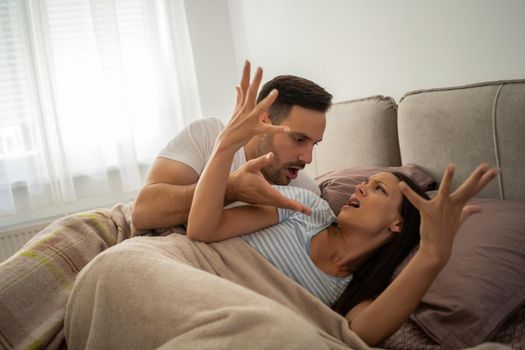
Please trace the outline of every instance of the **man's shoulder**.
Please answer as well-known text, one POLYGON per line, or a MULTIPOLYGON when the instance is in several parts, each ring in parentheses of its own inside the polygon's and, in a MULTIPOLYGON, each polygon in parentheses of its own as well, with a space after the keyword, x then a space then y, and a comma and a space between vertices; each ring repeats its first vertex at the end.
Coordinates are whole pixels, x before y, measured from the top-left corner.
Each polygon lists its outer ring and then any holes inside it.
POLYGON ((202 117, 191 122, 188 126, 190 128, 198 128, 205 129, 220 130, 224 129, 225 125, 220 119, 213 117, 202 117))

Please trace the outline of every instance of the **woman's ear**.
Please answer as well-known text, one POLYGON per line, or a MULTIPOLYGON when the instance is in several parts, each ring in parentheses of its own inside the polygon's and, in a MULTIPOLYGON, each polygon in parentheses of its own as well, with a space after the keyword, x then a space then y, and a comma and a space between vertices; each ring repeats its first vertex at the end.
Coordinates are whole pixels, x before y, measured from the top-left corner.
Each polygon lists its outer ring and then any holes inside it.
POLYGON ((400 218, 392 223, 388 228, 390 232, 397 233, 401 232, 401 231, 403 224, 403 219, 400 218))

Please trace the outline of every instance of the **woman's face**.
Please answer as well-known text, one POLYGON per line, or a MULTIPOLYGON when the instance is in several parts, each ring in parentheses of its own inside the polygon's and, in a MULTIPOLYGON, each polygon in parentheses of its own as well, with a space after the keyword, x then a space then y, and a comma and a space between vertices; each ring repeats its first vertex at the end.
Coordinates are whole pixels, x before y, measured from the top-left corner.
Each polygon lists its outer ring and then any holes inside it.
POLYGON ((402 220, 399 210, 403 195, 398 185, 399 179, 394 175, 390 173, 379 173, 369 178, 369 180, 357 186, 355 191, 343 207, 338 217, 338 225, 346 231, 369 235, 373 237, 385 231, 400 232, 402 224, 402 220))

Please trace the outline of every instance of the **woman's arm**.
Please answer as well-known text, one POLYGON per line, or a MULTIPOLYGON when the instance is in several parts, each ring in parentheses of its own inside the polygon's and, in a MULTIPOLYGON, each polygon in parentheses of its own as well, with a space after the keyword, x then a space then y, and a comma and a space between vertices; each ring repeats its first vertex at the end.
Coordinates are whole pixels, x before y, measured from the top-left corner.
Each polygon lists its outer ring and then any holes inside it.
POLYGON ((437 194, 432 200, 426 200, 420 197, 404 183, 400 183, 400 188, 404 194, 421 213, 421 239, 419 248, 415 255, 395 280, 374 301, 365 301, 357 305, 346 315, 351 329, 355 331, 368 345, 375 346, 392 334, 404 323, 416 308, 436 277, 449 260, 455 236, 460 226, 468 216, 479 211, 479 207, 465 205, 469 200, 483 189, 496 175, 496 169, 489 168, 487 164, 481 164, 471 175, 455 192, 450 193, 450 186, 453 175, 453 167, 449 165, 445 171, 441 185, 437 194))
POLYGON ((346 316, 349 323, 349 327, 370 346, 375 346, 391 335, 402 326, 402 325, 416 308, 442 267, 440 262, 431 261, 425 256, 418 251, 409 263, 390 285, 373 301, 368 300, 363 302, 352 308, 346 316))

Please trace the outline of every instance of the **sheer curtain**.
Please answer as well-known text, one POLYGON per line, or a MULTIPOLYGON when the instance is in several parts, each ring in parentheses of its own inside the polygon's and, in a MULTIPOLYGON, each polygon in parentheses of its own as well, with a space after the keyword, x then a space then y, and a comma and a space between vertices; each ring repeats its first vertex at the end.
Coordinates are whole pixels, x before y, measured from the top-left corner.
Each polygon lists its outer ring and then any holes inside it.
POLYGON ((132 199, 142 184, 147 169, 162 146, 187 122, 201 114, 183 0, 0 0, 0 227, 62 215, 75 211, 132 199))

